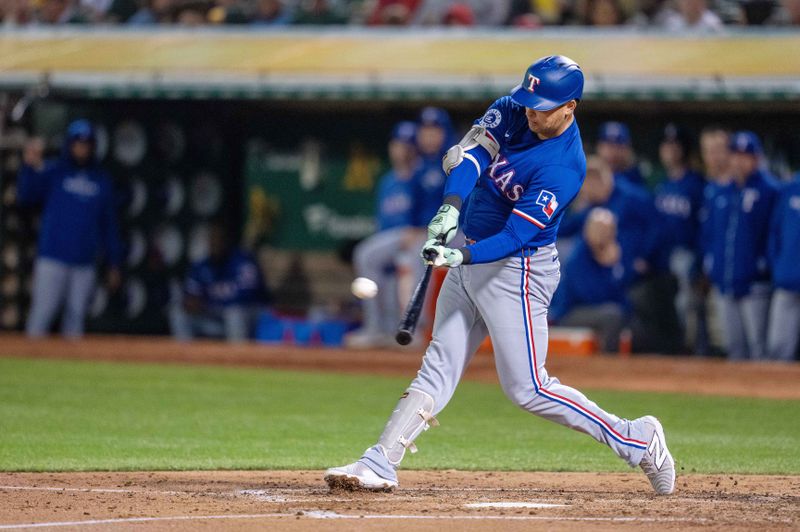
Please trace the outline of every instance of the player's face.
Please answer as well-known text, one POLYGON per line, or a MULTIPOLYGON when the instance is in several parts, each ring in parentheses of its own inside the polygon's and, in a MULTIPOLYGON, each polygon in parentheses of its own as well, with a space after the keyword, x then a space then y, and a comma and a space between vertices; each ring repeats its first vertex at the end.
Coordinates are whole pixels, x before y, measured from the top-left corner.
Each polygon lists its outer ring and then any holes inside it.
POLYGON ((669 170, 683 165, 683 149, 679 143, 670 141, 665 141, 660 144, 659 151, 659 157, 661 162, 665 169, 669 170))
POLYGON ((572 100, 563 105, 548 111, 538 111, 530 108, 526 108, 526 115, 530 130, 543 140, 556 137, 565 131, 567 127, 571 124, 574 110, 576 106, 576 101, 572 100))
POLYGON ((88 161, 91 154, 92 145, 89 142, 77 140, 79 141, 73 141, 70 147, 70 152, 74 160, 79 164, 84 164, 88 161))
POLYGON ((700 143, 701 155, 706 171, 710 177, 717 179, 725 177, 728 172, 730 159, 730 152, 728 147, 729 141, 728 135, 723 132, 710 132, 701 136, 700 143))
POLYGON ((397 140, 393 140, 389 142, 388 151, 391 164, 395 167, 408 167, 413 161, 416 156, 416 150, 413 145, 397 140))
POLYGON ((754 155, 743 153, 733 153, 731 156, 731 172, 736 180, 743 181, 758 169, 758 158, 754 155))
POLYGON ((420 153, 427 155, 437 155, 441 153, 443 149, 445 140, 445 132, 442 127, 431 125, 423 125, 418 128, 417 133, 417 143, 420 153))

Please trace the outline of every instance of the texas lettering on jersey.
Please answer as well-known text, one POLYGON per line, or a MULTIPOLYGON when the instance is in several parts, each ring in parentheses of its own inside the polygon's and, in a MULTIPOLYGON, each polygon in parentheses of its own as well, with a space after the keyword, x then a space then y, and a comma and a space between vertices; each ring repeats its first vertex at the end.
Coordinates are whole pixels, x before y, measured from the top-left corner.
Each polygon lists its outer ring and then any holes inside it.
POLYGON ((526 189, 520 184, 510 184, 515 174, 514 168, 503 168, 509 165, 509 161, 499 153, 488 167, 488 175, 494 184, 507 199, 515 202, 519 200, 526 189))

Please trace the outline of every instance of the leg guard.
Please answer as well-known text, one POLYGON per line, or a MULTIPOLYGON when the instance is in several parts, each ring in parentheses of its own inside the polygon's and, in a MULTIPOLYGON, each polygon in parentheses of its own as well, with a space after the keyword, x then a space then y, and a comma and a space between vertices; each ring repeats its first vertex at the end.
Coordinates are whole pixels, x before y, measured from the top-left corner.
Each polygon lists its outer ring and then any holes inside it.
POLYGON ((384 450, 389 463, 396 467, 401 461, 407 448, 412 453, 416 452, 416 447, 413 442, 420 434, 431 426, 438 426, 438 421, 433 417, 434 401, 430 394, 414 389, 408 389, 402 396, 385 427, 378 443, 384 450))

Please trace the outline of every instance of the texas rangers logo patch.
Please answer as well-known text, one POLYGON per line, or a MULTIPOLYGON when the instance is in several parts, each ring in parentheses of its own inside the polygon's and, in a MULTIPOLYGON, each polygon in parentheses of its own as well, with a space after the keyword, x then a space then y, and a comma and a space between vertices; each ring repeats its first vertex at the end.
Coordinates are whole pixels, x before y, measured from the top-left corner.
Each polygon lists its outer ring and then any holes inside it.
POLYGON ((542 207, 542 211, 547 215, 548 219, 550 219, 558 207, 558 203, 554 194, 546 190, 542 190, 539 195, 536 201, 536 204, 542 207))
POLYGON ((484 116, 483 116, 479 122, 479 125, 488 128, 494 128, 498 126, 501 122, 502 118, 500 111, 496 109, 488 109, 484 116))

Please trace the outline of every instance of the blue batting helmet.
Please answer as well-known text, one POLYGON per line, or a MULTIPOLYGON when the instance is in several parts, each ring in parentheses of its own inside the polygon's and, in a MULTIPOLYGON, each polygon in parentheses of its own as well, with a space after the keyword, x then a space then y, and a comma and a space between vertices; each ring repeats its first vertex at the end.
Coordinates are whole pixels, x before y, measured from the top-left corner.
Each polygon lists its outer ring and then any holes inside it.
POLYGON ((540 111, 547 111, 560 106, 574 99, 579 100, 582 96, 584 77, 582 71, 576 62, 564 56, 555 55, 542 58, 531 65, 527 70, 521 84, 512 89, 511 96, 515 102, 525 107, 540 111))

